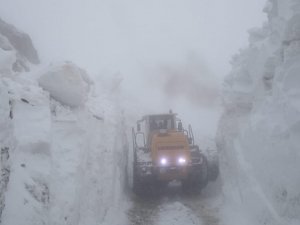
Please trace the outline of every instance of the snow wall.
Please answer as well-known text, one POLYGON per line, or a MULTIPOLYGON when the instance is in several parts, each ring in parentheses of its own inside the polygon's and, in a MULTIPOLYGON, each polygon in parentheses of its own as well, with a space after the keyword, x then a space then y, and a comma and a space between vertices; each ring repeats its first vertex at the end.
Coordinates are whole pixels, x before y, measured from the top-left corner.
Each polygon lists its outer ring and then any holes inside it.
POLYGON ((260 28, 250 29, 249 34, 249 46, 241 51, 232 58, 232 71, 226 78, 224 82, 223 97, 224 112, 220 121, 217 136, 217 144, 220 155, 221 173, 223 183, 224 201, 224 207, 221 211, 225 220, 226 224, 265 224, 299 224, 300 220, 300 137, 300 0, 268 0, 263 11, 268 14, 268 21, 260 28))
MULTIPOLYGON (((46 66, 41 65, 37 67, 33 65, 39 59, 31 60, 27 59, 25 54, 14 47, 13 42, 9 37, 1 35, 1 23, 0 25, 0 138, 1 158, 0 167, 1 171, 0 190, 0 224, 11 225, 19 224, 30 225, 49 224, 53 225, 100 224, 126 224, 124 191, 126 187, 126 172, 128 151, 125 120, 121 109, 117 82, 112 81, 113 88, 104 85, 99 81, 92 82, 84 71, 72 63, 64 62, 46 66), (20 69, 17 65, 24 65, 20 69)), ((27 48, 25 52, 36 53, 32 46, 28 45, 28 36, 24 35, 25 41, 18 44, 25 44, 27 48)), ((19 39, 21 33, 12 26, 10 34, 17 34, 19 39)))

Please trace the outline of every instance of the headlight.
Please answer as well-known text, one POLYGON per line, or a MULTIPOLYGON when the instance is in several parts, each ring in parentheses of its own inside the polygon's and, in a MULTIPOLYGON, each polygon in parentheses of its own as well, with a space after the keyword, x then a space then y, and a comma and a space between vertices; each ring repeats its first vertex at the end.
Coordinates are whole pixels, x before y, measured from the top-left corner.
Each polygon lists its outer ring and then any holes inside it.
POLYGON ((182 165, 186 164, 186 159, 184 157, 180 157, 178 158, 178 162, 181 166, 182 165))
POLYGON ((160 160, 160 164, 164 166, 167 165, 168 162, 166 158, 161 158, 160 160))

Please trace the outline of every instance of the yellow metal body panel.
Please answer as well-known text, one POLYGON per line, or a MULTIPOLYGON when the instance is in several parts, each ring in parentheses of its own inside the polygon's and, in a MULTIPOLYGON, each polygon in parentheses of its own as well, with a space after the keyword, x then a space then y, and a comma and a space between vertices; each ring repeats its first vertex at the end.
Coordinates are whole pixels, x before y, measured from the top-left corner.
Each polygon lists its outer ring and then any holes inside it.
POLYGON ((188 173, 188 165, 190 161, 190 157, 189 144, 188 140, 186 136, 183 132, 179 132, 174 130, 164 130, 163 132, 156 131, 150 134, 150 138, 151 154, 153 165, 157 166, 158 172, 158 180, 166 180, 183 179, 187 177, 188 173), (179 165, 178 160, 179 158, 183 158, 187 161, 183 165, 179 165), (160 160, 163 158, 167 159, 167 165, 161 165, 160 160))

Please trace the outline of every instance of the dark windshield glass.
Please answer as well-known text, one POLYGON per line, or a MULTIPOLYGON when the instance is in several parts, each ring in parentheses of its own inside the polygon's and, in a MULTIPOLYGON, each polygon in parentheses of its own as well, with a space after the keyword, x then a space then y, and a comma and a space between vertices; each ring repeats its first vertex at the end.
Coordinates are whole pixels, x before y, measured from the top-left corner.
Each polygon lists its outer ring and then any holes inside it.
POLYGON ((172 115, 162 115, 158 116, 151 116, 150 119, 150 131, 160 129, 174 129, 174 116, 172 115))

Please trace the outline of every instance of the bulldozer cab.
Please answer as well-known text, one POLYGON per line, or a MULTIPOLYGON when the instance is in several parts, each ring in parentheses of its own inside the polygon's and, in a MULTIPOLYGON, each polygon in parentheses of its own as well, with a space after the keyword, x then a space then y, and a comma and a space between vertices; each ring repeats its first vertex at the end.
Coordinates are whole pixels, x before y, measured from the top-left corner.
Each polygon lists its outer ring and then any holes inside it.
POLYGON ((153 135, 159 133, 163 134, 164 133, 176 132, 180 132, 184 133, 188 140, 189 144, 193 145, 194 143, 194 138, 191 126, 189 124, 188 129, 184 129, 181 121, 178 117, 177 119, 177 114, 173 113, 170 113, 166 114, 161 114, 147 115, 142 118, 142 119, 137 121, 137 132, 135 133, 133 129, 134 136, 136 140, 135 142, 139 147, 143 147, 145 148, 150 146, 153 135))
POLYGON ((154 132, 161 129, 170 130, 174 130, 175 128, 175 115, 173 114, 168 114, 164 115, 152 115, 148 117, 149 125, 149 131, 151 132, 155 131, 154 132))
POLYGON ((181 121, 176 116, 176 114, 172 113, 168 113, 170 114, 163 114, 147 115, 142 118, 142 119, 137 121, 137 126, 136 139, 137 145, 141 147, 145 147, 149 146, 152 138, 154 134, 159 133, 164 134, 162 133, 177 132, 184 132, 188 135, 188 131, 183 130, 181 121))

